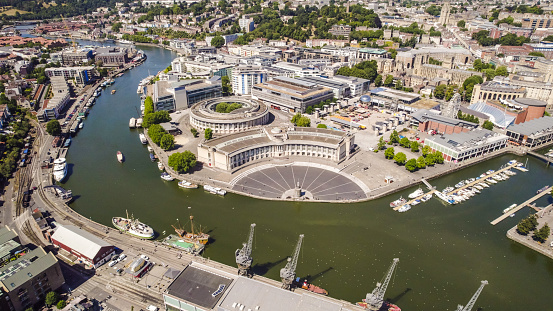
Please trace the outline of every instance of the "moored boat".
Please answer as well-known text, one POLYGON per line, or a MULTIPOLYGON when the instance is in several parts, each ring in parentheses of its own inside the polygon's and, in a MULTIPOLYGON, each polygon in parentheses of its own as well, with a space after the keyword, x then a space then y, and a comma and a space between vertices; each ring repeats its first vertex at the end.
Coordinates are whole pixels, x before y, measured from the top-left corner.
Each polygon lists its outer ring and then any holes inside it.
POLYGON ((506 213, 507 213, 513 209, 517 206, 517 204, 513 204, 511 205, 507 208, 503 210, 504 215, 506 213))
POLYGON ((132 215, 129 219, 127 214, 127 218, 119 217, 112 217, 112 223, 117 229, 121 231, 140 238, 149 239, 154 239, 154 230, 149 226, 132 217, 132 215))
POLYGON ((194 220, 194 216, 190 216, 191 231, 189 232, 188 232, 181 227, 179 222, 179 227, 172 226, 181 239, 186 242, 203 244, 204 245, 208 243, 210 236, 209 234, 202 232, 201 226, 197 232, 195 232, 195 229, 193 221, 194 220))
POLYGON ((138 118, 136 122, 136 127, 142 127, 143 120, 142 118, 138 118))
POLYGON ((300 285, 301 285, 301 288, 317 294, 326 295, 324 296, 328 295, 328 291, 327 291, 324 289, 309 283, 308 282, 307 280, 304 280, 304 282, 300 283, 300 277, 296 278, 296 282, 300 285))
POLYGON ((178 186, 184 188, 190 189, 194 189, 198 188, 198 185, 194 184, 191 183, 185 180, 181 180, 183 181, 178 182, 178 186))
POLYGON ((117 151, 117 158, 118 162, 123 163, 124 159, 124 156, 122 152, 121 151, 117 151))
POLYGON ((405 212, 411 209, 411 205, 407 204, 403 205, 398 209, 398 212, 403 213, 401 212, 405 212))
POLYGON ((424 193, 424 191, 423 190, 419 188, 420 189, 418 189, 412 193, 407 196, 412 199, 422 196, 424 193))
POLYGON ((430 194, 427 194, 420 199, 422 200, 420 201, 425 202, 431 199, 432 198, 432 194, 428 193, 430 194))
POLYGON ((164 170, 164 166, 163 166, 162 162, 158 162, 157 165, 159 170, 163 171, 164 170))
POLYGON ((536 194, 538 194, 548 189, 549 187, 549 185, 546 186, 536 191, 536 194))
POLYGON ((165 172, 164 171, 161 175, 161 179, 165 180, 166 181, 173 181, 175 178, 171 175, 165 172))
POLYGON ((390 207, 396 207, 402 205, 406 203, 406 200, 401 197, 400 198, 390 203, 390 207))
POLYGON ((54 179, 58 182, 60 182, 64 180, 67 174, 67 170, 66 159, 64 158, 59 158, 55 160, 54 159, 54 164, 53 173, 54 179))
POLYGON ((139 138, 142 144, 147 144, 147 140, 144 134, 142 133, 140 133, 139 136, 139 138))
POLYGON ((223 197, 226 193, 226 191, 220 188, 211 186, 209 185, 205 185, 203 186, 204 190, 205 190, 213 194, 222 195, 223 197))
POLYGON ((136 126, 136 119, 133 117, 132 117, 129 122, 129 128, 135 128, 136 126))

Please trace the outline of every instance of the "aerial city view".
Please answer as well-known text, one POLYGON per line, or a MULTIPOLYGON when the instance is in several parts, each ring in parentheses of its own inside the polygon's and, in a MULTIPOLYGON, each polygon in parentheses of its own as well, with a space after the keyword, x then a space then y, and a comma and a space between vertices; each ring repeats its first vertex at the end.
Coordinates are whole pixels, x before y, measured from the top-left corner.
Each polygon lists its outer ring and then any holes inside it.
POLYGON ((8 1, 1 4, 0 72, 0 311, 68 310, 179 311, 337 311, 550 310, 553 275, 553 75, 553 4, 548 1, 508 1, 318 0, 264 1, 260 0, 8 1))

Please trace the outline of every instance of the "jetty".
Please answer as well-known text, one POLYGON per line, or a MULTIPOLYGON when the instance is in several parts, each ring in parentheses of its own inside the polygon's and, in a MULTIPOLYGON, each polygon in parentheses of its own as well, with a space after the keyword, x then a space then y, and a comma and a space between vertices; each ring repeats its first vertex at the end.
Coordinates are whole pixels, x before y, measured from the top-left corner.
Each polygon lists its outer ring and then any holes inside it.
POLYGON ((552 162, 553 164, 553 157, 548 156, 543 154, 540 154, 534 151, 529 151, 526 153, 546 162, 548 167, 552 162))
POLYGON ((471 187, 475 185, 484 181, 485 179, 490 178, 494 176, 512 168, 517 168, 518 166, 518 161, 514 163, 509 165, 492 173, 488 175, 484 178, 479 178, 474 181, 464 185, 447 193, 446 194, 446 195, 450 195, 454 193, 469 187, 471 187))
POLYGON ((425 196, 429 194, 431 194, 433 195, 436 190, 435 187, 434 187, 423 178, 421 180, 427 187, 430 191, 421 195, 421 196, 415 198, 411 200, 404 204, 397 206, 393 208, 394 211, 398 211, 403 205, 408 204, 412 206, 413 207, 411 204, 417 200, 419 200, 425 196))
POLYGON ((507 212, 491 222, 492 225, 495 225, 507 218, 512 214, 527 206, 533 207, 529 205, 538 199, 546 195, 550 194, 553 187, 550 187, 545 190, 534 196, 528 200, 519 205, 512 209, 507 212))

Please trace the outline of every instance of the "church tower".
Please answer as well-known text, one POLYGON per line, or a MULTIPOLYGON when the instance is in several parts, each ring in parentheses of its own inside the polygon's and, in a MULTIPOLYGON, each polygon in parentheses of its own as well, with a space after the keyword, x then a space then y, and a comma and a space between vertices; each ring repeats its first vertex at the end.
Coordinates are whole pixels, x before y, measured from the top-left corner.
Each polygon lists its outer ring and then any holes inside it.
POLYGON ((451 7, 450 3, 447 0, 443 5, 438 23, 441 25, 448 25, 449 23, 451 7))

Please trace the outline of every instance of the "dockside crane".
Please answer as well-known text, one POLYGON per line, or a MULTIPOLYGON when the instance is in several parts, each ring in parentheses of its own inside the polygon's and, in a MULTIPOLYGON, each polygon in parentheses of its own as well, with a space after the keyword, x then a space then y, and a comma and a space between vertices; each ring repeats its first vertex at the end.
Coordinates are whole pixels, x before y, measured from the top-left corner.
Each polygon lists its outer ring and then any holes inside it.
POLYGON ((253 260, 251 256, 253 239, 254 233, 254 229, 256 225, 254 222, 250 227, 249 237, 248 238, 247 243, 243 243, 243 247, 241 249, 237 249, 235 253, 236 261, 238 268, 238 274, 244 276, 249 276, 250 268, 252 264, 253 260))
POLYGON ((301 233, 292 257, 288 257, 288 261, 285 267, 280 270, 280 276, 282 280, 282 288, 286 289, 290 289, 293 282, 295 280, 296 274, 295 272, 299 255, 301 248, 302 241, 305 236, 301 233))
POLYGON ((488 281, 486 280, 482 280, 479 288, 472 297, 466 306, 458 305, 457 310, 458 311, 471 311, 475 304, 484 287, 484 286, 488 284, 488 281))
POLYGON ((365 301, 370 309, 376 310, 380 309, 384 301, 385 293, 394 271, 399 261, 399 258, 394 258, 392 263, 389 269, 382 282, 377 283, 376 287, 371 293, 367 293, 365 301))

